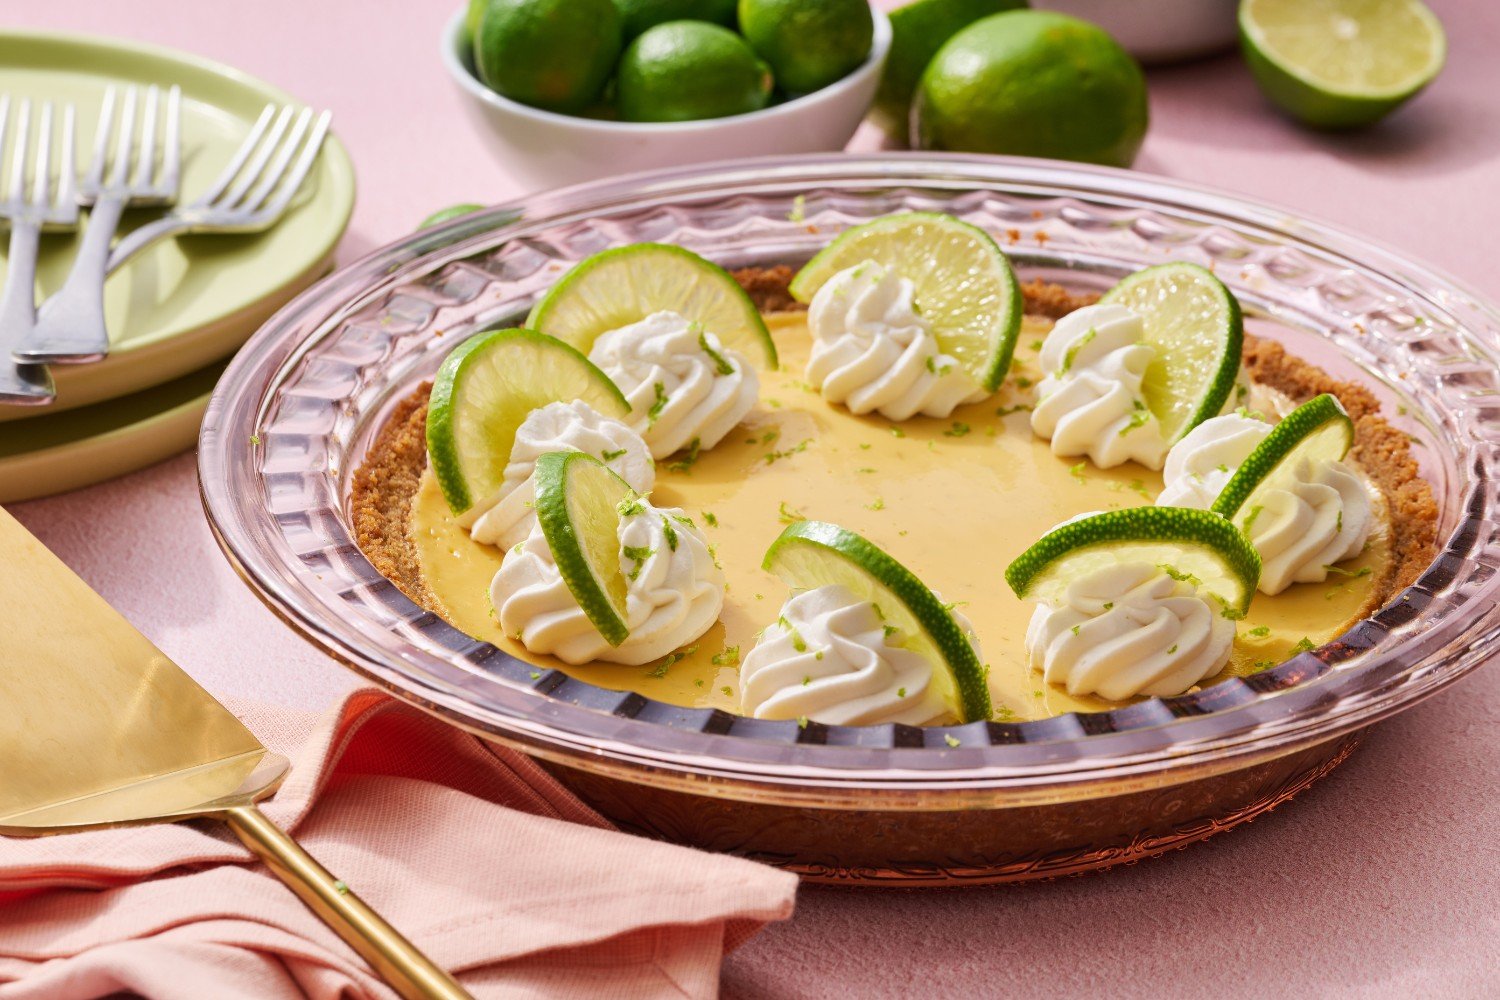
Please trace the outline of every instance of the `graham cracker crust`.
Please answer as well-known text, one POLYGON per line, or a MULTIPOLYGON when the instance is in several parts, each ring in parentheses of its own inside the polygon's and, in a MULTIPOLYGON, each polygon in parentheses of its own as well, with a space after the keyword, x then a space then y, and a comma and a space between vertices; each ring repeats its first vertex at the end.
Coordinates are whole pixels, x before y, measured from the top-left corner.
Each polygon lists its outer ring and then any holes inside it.
MULTIPOLYGON (((1422 479, 1407 436, 1380 417, 1378 400, 1365 386, 1339 380, 1286 352, 1279 343, 1246 335, 1243 361, 1249 377, 1299 403, 1325 392, 1338 397, 1356 426, 1352 457, 1385 497, 1391 526, 1392 559, 1386 578, 1375 587, 1369 612, 1416 579, 1433 559, 1438 511, 1429 484, 1422 479)), ((431 384, 427 382, 395 406, 353 479, 351 507, 356 542, 377 570, 419 606, 434 611, 439 607, 421 575, 417 554, 409 534, 410 509, 426 464, 426 407, 431 384)), ((786 290, 795 270, 785 265, 768 268, 745 268, 732 273, 763 313, 804 309, 786 290)), ((1054 319, 1093 302, 1097 296, 1073 294, 1063 287, 1035 280, 1022 286, 1027 314, 1054 319)))

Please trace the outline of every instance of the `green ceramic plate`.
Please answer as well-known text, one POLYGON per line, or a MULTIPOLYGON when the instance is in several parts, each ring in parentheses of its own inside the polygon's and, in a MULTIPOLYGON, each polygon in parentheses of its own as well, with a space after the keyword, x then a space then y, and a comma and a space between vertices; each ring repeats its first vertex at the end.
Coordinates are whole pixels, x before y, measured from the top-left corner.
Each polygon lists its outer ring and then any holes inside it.
POLYGON ((0 424, 0 503, 16 502, 81 488, 138 470, 193 447, 211 394, 228 361, 218 361, 203 369, 165 383, 120 398, 42 417, 0 424))
MULTIPOLYGON (((347 152, 332 136, 288 215, 269 231, 254 235, 189 235, 155 245, 114 274, 106 285, 106 313, 114 347, 108 358, 96 364, 53 368, 59 395, 48 414, 123 396, 195 371, 232 352, 279 307, 327 270, 352 211, 355 184, 347 152)), ((77 104, 80 170, 88 157, 104 89, 111 84, 179 84, 183 91, 183 197, 190 201, 216 178, 267 102, 301 104, 285 93, 229 67, 170 50, 86 36, 0 31, 0 93, 77 104)), ((44 236, 38 279, 39 298, 59 288, 72 261, 75 234, 44 236)), ((0 421, 37 417, 36 409, 0 405, 0 421)), ((128 213, 123 229, 151 220, 160 212, 128 213)), ((0 277, 4 270, 4 239, 0 237, 0 277)))

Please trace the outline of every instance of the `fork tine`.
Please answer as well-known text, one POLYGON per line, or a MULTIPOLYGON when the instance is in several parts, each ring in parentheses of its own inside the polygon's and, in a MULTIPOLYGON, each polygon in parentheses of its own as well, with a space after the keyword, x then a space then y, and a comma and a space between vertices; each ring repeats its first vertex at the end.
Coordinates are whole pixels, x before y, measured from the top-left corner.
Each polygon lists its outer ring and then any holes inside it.
POLYGON ((304 108, 298 115, 291 133, 281 145, 274 160, 268 170, 264 171, 258 182, 238 207, 246 211, 255 211, 285 174, 287 168, 307 132, 312 120, 313 113, 311 108, 304 108))
POLYGON ((127 91, 119 130, 116 140, 116 156, 112 167, 110 185, 118 187, 125 185, 128 169, 130 164, 135 127, 135 118, 139 87, 131 86, 127 91))
POLYGON ((45 211, 49 200, 50 170, 51 166, 51 141, 53 110, 52 101, 43 102, 38 134, 38 139, 34 170, 32 203, 36 208, 45 211))
POLYGON ((137 157, 133 179, 130 183, 133 190, 140 191, 147 189, 150 185, 156 162, 156 122, 160 97, 159 86, 151 85, 147 90, 143 119, 143 126, 140 143, 136 145, 137 157))
POLYGON ((265 165, 279 144, 291 119, 293 109, 289 106, 284 106, 276 118, 275 123, 250 162, 229 190, 217 203, 221 208, 232 208, 237 207, 242 197, 259 176, 265 165))
POLYGON ((295 164, 286 177, 285 182, 275 197, 263 210, 271 216, 279 216, 300 188, 317 158, 331 124, 331 111, 324 110, 319 116, 295 164))
POLYGON ((254 150, 277 110, 273 104, 267 104, 250 131, 238 148, 230 162, 221 172, 210 188, 193 203, 197 206, 203 206, 214 202, 234 178, 254 150))
POLYGON ((108 152, 108 142, 118 101, 118 88, 112 84, 106 91, 95 136, 94 147, 90 164, 84 183, 88 193, 96 192, 102 183, 108 152))
POLYGON ((55 205, 60 210, 65 210, 75 202, 77 195, 77 182, 75 160, 75 106, 70 103, 63 107, 62 144, 59 171, 59 185, 55 205))
POLYGON ((180 86, 173 85, 168 92, 168 98, 165 131, 163 164, 161 180, 161 188, 166 192, 175 194, 179 185, 180 159, 180 135, 181 91, 180 86))
MULTIPOLYGON (((0 95, 0 154, 3 154, 10 124, 10 114, 11 100, 9 94, 0 95)), ((0 161, 0 180, 3 180, 3 161, 0 161)))
POLYGON ((26 163, 26 154, 30 139, 30 115, 31 103, 29 99, 23 99, 19 105, 17 126, 12 151, 12 175, 10 179, 9 199, 19 207, 24 201, 24 186, 26 163))

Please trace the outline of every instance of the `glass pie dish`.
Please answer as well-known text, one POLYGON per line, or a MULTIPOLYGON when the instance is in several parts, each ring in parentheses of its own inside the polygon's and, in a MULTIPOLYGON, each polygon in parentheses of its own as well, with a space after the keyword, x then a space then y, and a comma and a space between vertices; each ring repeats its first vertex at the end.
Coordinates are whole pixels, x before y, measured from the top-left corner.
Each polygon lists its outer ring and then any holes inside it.
POLYGON ((649 174, 541 194, 411 235, 340 271, 291 303, 257 334, 229 367, 210 404, 198 453, 205 509, 224 550, 262 600, 321 649, 393 693, 461 727, 534 755, 590 803, 627 829, 780 864, 816 881, 905 886, 1005 881, 1073 873, 1158 854, 1246 821, 1294 795, 1342 762, 1372 725, 1476 668, 1500 640, 1496 468, 1500 452, 1500 313, 1442 274, 1344 232, 1232 196, 1129 172, 1020 159, 881 154, 763 159, 649 174), (1385 418, 1406 433, 1438 506, 1438 555, 1413 583, 1335 640, 1262 672, 1104 712, 945 727, 846 727, 763 720, 673 705, 536 668, 463 634, 413 603, 370 565, 352 535, 350 481, 387 416, 473 331, 516 322, 569 264, 610 246, 645 240, 680 243, 728 267, 802 263, 844 227, 902 209, 950 212, 999 236, 1023 280, 1039 277, 1078 292, 1103 290, 1125 273, 1171 258, 1211 265, 1245 305, 1248 331, 1275 339, 1335 377, 1359 382, 1379 397, 1385 418))

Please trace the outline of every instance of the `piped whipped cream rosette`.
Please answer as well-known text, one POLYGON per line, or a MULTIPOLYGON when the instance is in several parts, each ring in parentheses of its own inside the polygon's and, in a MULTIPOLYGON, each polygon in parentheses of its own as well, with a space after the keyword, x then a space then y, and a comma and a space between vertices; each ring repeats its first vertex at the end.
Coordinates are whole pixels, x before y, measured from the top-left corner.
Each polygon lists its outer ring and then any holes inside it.
POLYGON ((886 723, 930 724, 988 719, 991 713, 987 678, 972 625, 896 560, 858 534, 824 522, 800 521, 789 526, 768 550, 764 566, 787 582, 795 591, 740 665, 742 712, 759 718, 812 720, 832 724, 867 725, 886 723))
POLYGON ((990 395, 954 357, 943 352, 929 325, 914 305, 914 282, 889 268, 868 260, 834 274, 816 293, 809 308, 808 326, 813 340, 805 378, 828 402, 845 405, 855 414, 877 413, 900 422, 918 414, 946 418, 959 405, 981 401, 990 395))
POLYGON ((1180 462, 1169 461, 1168 491, 1180 496, 1189 490, 1178 486, 1170 469, 1187 476, 1217 450, 1224 466, 1233 470, 1212 502, 1211 510, 1231 520, 1251 540, 1263 563, 1258 589, 1272 596, 1299 582, 1322 582, 1328 578, 1329 567, 1362 553, 1375 521, 1371 490, 1358 473, 1343 461, 1353 443, 1353 424, 1335 397, 1324 393, 1298 407, 1273 427, 1268 425, 1259 443, 1234 466, 1228 461, 1248 442, 1248 420, 1235 416, 1220 417, 1203 425, 1197 442, 1186 437, 1177 447, 1186 449, 1180 462))
POLYGON ((759 377, 743 355, 724 346, 716 335, 703 325, 673 311, 664 310, 597 337, 589 356, 620 388, 630 404, 632 425, 649 446, 653 457, 660 459, 687 448, 712 449, 753 409, 758 397, 759 377))
POLYGON ((1265 439, 1272 429, 1271 424, 1246 411, 1214 417, 1197 426, 1167 452, 1163 473, 1164 488, 1155 501, 1158 505, 1209 509, 1240 466, 1265 439))
POLYGON ((532 478, 536 459, 550 452, 579 451, 597 458, 635 491, 648 494, 655 482, 655 468, 647 445, 631 427, 619 420, 602 416, 582 401, 552 403, 531 412, 517 429, 499 493, 491 500, 479 502, 459 520, 477 542, 507 549, 525 540, 535 523, 535 492, 532 478))
POLYGON ((1236 621, 1243 617, 1259 578, 1261 560, 1245 538, 1225 519, 1204 510, 1168 507, 1140 507, 1080 516, 1053 529, 1006 568, 1006 580, 1019 597, 1039 603, 1025 637, 1027 658, 1046 680, 1075 696, 1094 695, 1110 699, 1178 695, 1226 668, 1233 649, 1236 621))
POLYGON ((1045 338, 1039 359, 1044 376, 1039 384, 1037 402, 1031 414, 1032 431, 1050 441, 1053 453, 1063 457, 1087 456, 1099 468, 1109 468, 1133 460, 1151 469, 1161 468, 1168 447, 1159 422, 1146 403, 1142 385, 1147 369, 1158 354, 1155 348, 1143 342, 1144 325, 1141 317, 1121 305, 1099 304, 1080 309, 1061 318, 1045 338))
POLYGON ((724 602, 724 577, 694 521, 680 509, 654 507, 596 459, 581 452, 553 452, 537 458, 534 471, 536 522, 523 542, 507 552, 491 587, 491 598, 503 630, 533 653, 553 655, 573 665, 601 659, 635 666, 657 660, 701 637, 718 619, 724 602))
POLYGON ((1240 306, 1224 284, 1203 267, 1173 262, 1132 273, 1104 295, 1097 305, 1075 311, 1060 319, 1045 339, 1040 358, 1043 374, 1032 415, 1032 430, 1049 441, 1058 456, 1086 456, 1102 469, 1133 461, 1152 469, 1161 469, 1168 448, 1196 426, 1234 404, 1244 339, 1240 306))

